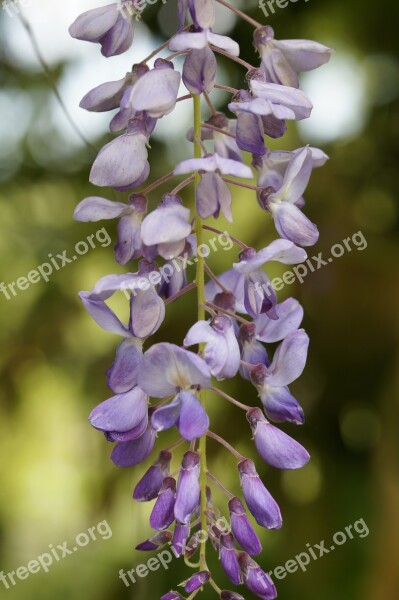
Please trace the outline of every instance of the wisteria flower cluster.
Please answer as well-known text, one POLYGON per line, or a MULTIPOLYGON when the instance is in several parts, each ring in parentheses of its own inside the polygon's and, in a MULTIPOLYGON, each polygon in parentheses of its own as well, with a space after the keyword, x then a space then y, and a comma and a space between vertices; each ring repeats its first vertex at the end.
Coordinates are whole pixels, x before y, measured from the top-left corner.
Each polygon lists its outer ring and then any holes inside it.
MULTIPOLYGON (((116 110, 109 127, 117 136, 98 153, 89 176, 92 184, 128 193, 127 202, 116 202, 98 195, 84 199, 75 210, 75 219, 86 222, 118 218, 118 238, 114 255, 120 266, 139 260, 137 271, 103 277, 91 291, 79 294, 86 309, 102 328, 122 338, 114 362, 105 375, 113 396, 96 407, 90 415, 90 423, 115 445, 110 458, 119 467, 134 467, 149 457, 161 432, 175 427, 180 437, 172 447, 164 448, 134 489, 134 500, 154 503, 149 524, 156 533, 136 547, 147 552, 168 544, 197 571, 180 588, 162 595, 162 600, 192 599, 208 583, 222 600, 241 600, 242 594, 220 589, 207 567, 207 543, 196 541, 195 532, 205 530, 232 585, 242 585, 262 600, 276 598, 275 584, 253 558, 263 551, 247 510, 261 527, 277 529, 283 525, 279 506, 259 477, 253 459, 244 456, 212 430, 205 402, 210 390, 245 412, 257 452, 265 462, 278 469, 299 469, 309 461, 309 453, 275 423, 303 424, 304 412, 288 388, 304 372, 309 340, 301 326, 304 310, 293 297, 280 303, 264 269, 272 261, 292 265, 307 260, 306 247, 314 245, 320 233, 306 215, 304 195, 313 169, 322 166, 328 158, 321 150, 307 146, 291 151, 269 151, 266 139, 283 137, 289 120, 297 121, 308 118, 313 108, 309 99, 300 91, 298 73, 319 67, 328 61, 333 50, 309 40, 276 40, 271 26, 263 26, 223 0, 178 0, 179 29, 175 35, 118 81, 107 82, 87 93, 80 105, 89 111, 102 112, 116 110), (239 249, 237 260, 228 271, 216 276, 198 248, 203 245, 206 231, 221 232, 206 223, 222 214, 232 222, 234 185, 252 189, 261 209, 271 215, 279 237, 259 251, 232 237, 239 249), (193 125, 186 138, 193 143, 194 155, 176 165, 173 172, 144 187, 150 175, 149 140, 159 120, 172 112, 179 101, 193 101, 193 125), (167 305, 197 289, 198 321, 190 326, 181 345, 165 342, 150 345, 150 339, 163 325, 167 305), (254 27, 254 46, 262 59, 256 68, 240 58, 240 48, 234 40, 214 32, 215 1, 234 11, 254 27), (211 438, 221 444, 237 458, 237 474, 245 503, 227 489, 207 467, 207 441, 211 438), (249 406, 226 394, 216 383, 239 375, 253 384, 262 404, 249 406), (243 89, 237 90, 217 83, 217 55, 227 56, 243 69, 243 89), (118 290, 130 290, 129 322, 122 322, 106 302, 118 290), (212 486, 220 487, 227 496, 231 528, 227 533, 217 526, 221 511, 212 501, 212 486), (185 175, 184 179, 160 199, 156 208, 149 210, 149 197, 173 178, 185 175), (225 112, 217 111, 210 96, 216 87, 232 95, 225 112), (173 451, 187 443, 181 467, 171 475, 173 451), (192 185, 196 204, 187 208, 178 193, 192 185), (191 281, 186 258, 193 258, 197 268, 195 279, 191 281), (174 58, 184 56, 182 74, 174 67, 174 58), (166 48, 173 52, 166 58, 155 57, 166 48), (178 97, 182 81, 189 93, 178 97), (198 563, 189 562, 198 551, 198 563), (252 180, 257 173, 256 185, 244 182, 252 180), (170 275, 164 278, 166 264, 170 275)), ((81 14, 69 30, 73 37, 100 44, 106 58, 127 51, 133 43, 133 18, 121 14, 120 2, 81 14)))

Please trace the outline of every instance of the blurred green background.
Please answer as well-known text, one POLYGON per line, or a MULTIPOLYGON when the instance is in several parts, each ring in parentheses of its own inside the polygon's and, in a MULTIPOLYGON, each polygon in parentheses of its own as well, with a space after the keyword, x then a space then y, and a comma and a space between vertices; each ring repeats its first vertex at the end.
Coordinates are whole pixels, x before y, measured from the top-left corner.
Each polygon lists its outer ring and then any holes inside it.
MULTIPOLYGON (((291 125, 287 136, 270 147, 292 149, 308 143, 322 147, 331 157, 326 167, 315 171, 307 195, 307 213, 320 226, 320 241, 314 251, 329 255, 331 246, 361 230, 369 243, 366 251, 353 250, 280 294, 296 296, 304 305, 311 348, 306 374, 292 387, 308 418, 303 428, 285 428, 311 450, 312 462, 300 472, 274 472, 256 459, 261 474, 282 508, 285 524, 281 532, 261 533, 265 548, 259 563, 269 571, 317 543, 363 518, 371 531, 363 540, 357 536, 319 561, 277 583, 281 599, 397 600, 399 596, 399 499, 398 318, 398 160, 399 126, 398 6, 395 2, 298 1, 268 18, 278 38, 312 38, 337 49, 331 64, 303 78, 304 88, 315 103, 315 117, 298 129, 291 125)), ((0 582, 0 597, 40 600, 158 598, 191 573, 180 560, 167 571, 157 571, 128 589, 118 578, 119 569, 127 570, 150 557, 136 553, 133 546, 149 536, 149 506, 132 503, 131 494, 145 467, 120 471, 109 461, 110 445, 88 425, 87 416, 95 405, 109 396, 103 372, 111 364, 118 339, 102 331, 86 314, 77 297, 78 291, 90 289, 100 276, 123 270, 113 262, 112 248, 98 245, 78 260, 9 300, 0 293, 0 457, 0 569, 9 573, 66 540, 72 542, 78 534, 106 519, 113 531, 112 539, 96 541, 52 567, 48 574, 35 574, 8 591, 0 582)), ((114 243, 115 223, 81 224, 72 221, 75 204, 94 191, 87 179, 95 153, 82 144, 61 110, 20 20, 1 11, 0 100, 0 281, 10 283, 65 250, 72 256, 75 244, 105 225, 114 243)), ((106 119, 78 110, 79 99, 95 84, 122 77, 134 61, 141 60, 155 44, 173 32, 176 2, 146 8, 135 47, 121 58, 106 61, 95 47, 68 39, 67 27, 81 11, 102 4, 97 1, 60 3, 32 0, 24 10, 72 119, 98 149, 108 140, 106 119)), ((175 162, 191 151, 182 141, 189 116, 189 106, 179 118, 168 117, 152 141, 151 161, 153 179, 171 170, 175 162)), ((251 194, 235 191, 233 233, 259 249, 275 237, 274 227, 251 194)), ((247 424, 240 411, 215 398, 209 402, 213 429, 235 444, 242 453, 255 458, 247 424)), ((169 308, 166 321, 155 339, 181 342, 196 313, 192 294, 169 308)), ((231 490, 239 491, 234 460, 210 442, 212 469, 231 490)), ((250 26, 223 16, 219 27, 239 39, 243 58, 256 64, 250 26)), ((257 403, 255 390, 238 380, 224 387, 246 403, 257 403)), ((241 88, 243 71, 220 60, 222 82, 241 88)), ((235 250, 212 255, 213 270, 220 273, 237 258, 235 250)), ((211 550, 214 578, 224 587, 229 587, 211 550)), ((254 19, 267 20, 255 2, 244 2, 254 19)), ((158 450, 177 438, 173 431, 158 440, 158 450)), ((199 598, 215 597, 207 587, 199 598)), ((157 192, 150 197, 154 207, 160 198, 157 192)), ((279 267, 272 267, 271 275, 281 274, 279 267)))

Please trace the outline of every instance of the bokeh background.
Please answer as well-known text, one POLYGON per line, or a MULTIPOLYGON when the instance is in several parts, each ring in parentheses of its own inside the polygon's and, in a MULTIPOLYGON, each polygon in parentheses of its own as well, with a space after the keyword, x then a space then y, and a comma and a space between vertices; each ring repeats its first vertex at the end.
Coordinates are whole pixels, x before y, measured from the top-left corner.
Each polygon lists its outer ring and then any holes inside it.
MULTIPOLYGON (((362 0, 300 0, 266 19, 280 38, 313 38, 338 50, 330 64, 302 78, 304 87, 316 106, 312 118, 298 129, 291 125, 287 136, 271 146, 292 149, 307 143, 321 146, 331 157, 325 168, 315 171, 307 195, 308 213, 322 231, 315 253, 328 252, 331 246, 361 230, 367 239, 368 249, 349 253, 280 294, 298 296, 306 311, 305 326, 312 339, 306 374, 292 387, 308 415, 304 428, 286 428, 310 449, 313 459, 305 469, 291 473, 273 472, 258 460, 258 468, 282 508, 285 524, 281 532, 261 533, 265 548, 259 562, 269 571, 300 552, 362 518, 371 532, 364 540, 356 537, 329 555, 278 583, 280 599, 396 600, 399 596, 399 542, 398 269, 398 160, 399 120, 398 4, 393 2, 373 3, 362 0)), ((108 396, 104 375, 119 340, 99 329, 85 312, 77 298, 78 291, 90 289, 100 276, 123 270, 114 263, 111 249, 97 246, 77 261, 9 300, 0 293, 0 475, 0 570, 10 572, 48 550, 49 544, 58 545, 106 519, 113 531, 112 539, 96 541, 52 567, 49 573, 33 575, 8 591, 0 582, 0 596, 16 600, 64 600, 155 599, 191 573, 180 560, 167 571, 156 572, 127 589, 118 578, 119 569, 130 569, 149 557, 134 552, 135 544, 149 537, 149 506, 134 504, 130 495, 145 467, 120 471, 109 460, 110 445, 86 422, 90 410, 108 396)), ((23 10, 49 70, 45 74, 30 37, 18 18, 1 10, 0 99, 0 281, 11 283, 58 253, 73 254, 75 244, 100 228, 72 222, 75 204, 93 192, 87 176, 96 152, 83 143, 62 110, 52 88, 56 85, 73 122, 96 149, 110 139, 105 116, 88 114, 78 108, 79 99, 96 84, 119 78, 175 28, 175 0, 147 8, 137 29, 136 44, 128 54, 106 61, 96 47, 69 38, 67 28, 79 13, 102 4, 99 0, 31 0, 23 10)), ((190 106, 164 120, 152 140, 151 158, 154 178, 166 172, 190 152, 190 145, 181 141, 190 122, 190 106)), ((275 236, 273 225, 250 193, 236 191, 232 232, 260 249, 275 236)), ((241 412, 214 397, 210 403, 213 428, 248 455, 255 456, 247 424, 241 412)), ((195 311, 193 295, 169 308, 166 322, 155 339, 181 342, 195 311)), ((224 11, 218 22, 219 31, 231 33, 239 40, 245 60, 256 63, 249 26, 224 11)), ((212 468, 230 489, 239 491, 234 461, 211 442, 212 468)), ((221 60, 220 80, 241 88, 243 71, 221 60)), ((225 387, 247 403, 256 402, 254 389, 238 381, 225 387)), ((235 250, 212 255, 213 270, 221 273, 236 257, 235 250)), ((247 0, 238 4, 261 22, 267 22, 256 2, 247 0)), ((227 586, 214 554, 210 553, 217 581, 227 586)), ((163 437, 159 449, 175 439, 174 432, 163 437)), ((104 223, 114 242, 115 224, 104 223)), ((226 99, 222 94, 214 99, 221 106, 226 99)), ((214 597, 207 588, 200 597, 214 597)), ((160 197, 152 194, 153 206, 160 197)), ((275 266, 271 275, 282 273, 275 266)), ((116 301, 123 311, 123 298, 116 301)))

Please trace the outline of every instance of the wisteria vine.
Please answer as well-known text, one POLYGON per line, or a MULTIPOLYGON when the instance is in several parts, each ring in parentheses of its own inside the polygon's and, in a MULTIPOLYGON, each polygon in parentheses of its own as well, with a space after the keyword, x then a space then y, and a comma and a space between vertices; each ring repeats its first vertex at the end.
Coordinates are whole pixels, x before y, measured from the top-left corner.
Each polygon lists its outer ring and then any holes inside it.
MULTIPOLYGON (((311 458, 301 445, 270 422, 303 424, 304 412, 287 387, 303 373, 310 339, 301 327, 303 309, 293 297, 280 303, 263 267, 272 261, 294 265, 307 259, 304 248, 317 243, 319 230, 304 214, 304 194, 313 168, 322 166, 328 158, 321 150, 307 146, 293 151, 270 151, 265 144, 265 136, 276 139, 285 135, 287 119, 297 121, 310 117, 312 104, 299 89, 298 72, 313 70, 327 62, 333 50, 310 40, 276 40, 273 32, 223 0, 178 0, 178 33, 117 81, 107 82, 90 91, 80 103, 85 110, 100 112, 118 109, 110 124, 111 132, 122 133, 101 149, 91 169, 90 182, 98 187, 110 187, 129 194, 126 204, 96 196, 84 199, 75 210, 76 221, 119 219, 115 259, 122 266, 139 259, 137 272, 103 277, 91 291, 79 294, 87 311, 102 328, 123 338, 117 349, 115 361, 105 375, 113 396, 93 409, 89 422, 115 444, 110 458, 120 467, 131 467, 144 461, 153 451, 158 433, 176 426, 181 436, 172 447, 163 450, 133 491, 135 500, 145 502, 156 500, 149 521, 156 534, 136 547, 147 552, 171 543, 175 556, 182 556, 197 572, 180 585, 190 600, 209 583, 222 600, 243 600, 239 593, 220 589, 207 567, 207 542, 196 543, 193 535, 200 529, 207 532, 226 574, 233 585, 242 585, 263 600, 273 599, 278 594, 271 579, 253 559, 263 548, 241 500, 229 491, 207 468, 207 440, 214 439, 235 456, 245 504, 259 525, 273 530, 283 526, 279 506, 261 481, 252 459, 245 457, 212 430, 206 408, 208 390, 246 412, 257 451, 268 464, 279 469, 299 469, 311 458), (232 186, 248 187, 256 195, 260 208, 270 214, 280 237, 259 251, 232 237, 239 250, 238 260, 228 271, 216 276, 198 249, 205 243, 205 231, 222 232, 204 222, 221 214, 232 223, 232 186), (172 172, 144 187, 150 175, 149 140, 159 120, 173 111, 179 101, 193 101, 193 128, 186 133, 194 148, 193 156, 179 163, 172 172), (181 346, 165 342, 147 347, 149 338, 162 326, 167 305, 195 288, 197 292, 198 320, 189 329, 181 346), (254 26, 254 45, 262 60, 258 69, 240 58, 240 48, 233 39, 213 32, 216 1, 254 26), (264 407, 248 406, 225 393, 215 383, 238 375, 254 384, 264 407), (239 90, 217 83, 217 55, 228 57, 246 70, 245 87, 239 90), (130 320, 124 324, 105 302, 120 289, 130 291, 130 320), (211 486, 218 486, 227 495, 231 531, 221 531, 217 519, 223 513, 213 504, 211 486), (157 208, 148 212, 148 196, 179 175, 187 177, 162 198, 157 208), (211 96, 213 89, 223 89, 231 95, 228 108, 234 119, 215 109, 211 96), (174 449, 188 443, 178 475, 169 473, 174 449), (178 192, 193 185, 195 193, 195 214, 185 206, 178 192), (197 264, 195 281, 188 283, 187 258, 193 258, 197 264), (184 55, 182 74, 175 69, 173 59, 184 55), (278 344, 272 358, 264 344, 278 344), (165 59, 156 56, 168 47, 172 54, 165 59), (189 94, 178 97, 182 79, 189 94), (245 153, 251 153, 253 170, 244 160, 245 153), (242 181, 254 179, 254 168, 257 173, 257 185, 242 181), (199 345, 198 354, 186 349, 199 345), (190 562, 198 550, 198 563, 190 562), (212 154, 205 146, 213 141, 212 154)), ((141 15, 129 2, 119 2, 81 14, 69 29, 74 38, 101 44, 102 55, 109 57, 128 51, 134 40, 134 18, 141 15)), ((170 591, 161 600, 182 600, 180 592, 170 591)))

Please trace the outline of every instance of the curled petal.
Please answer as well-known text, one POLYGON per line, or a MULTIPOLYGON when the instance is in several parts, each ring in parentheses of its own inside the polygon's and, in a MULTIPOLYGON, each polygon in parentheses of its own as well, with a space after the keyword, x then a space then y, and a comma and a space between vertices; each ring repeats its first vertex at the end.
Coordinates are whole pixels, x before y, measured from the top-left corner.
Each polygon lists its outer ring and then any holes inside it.
POLYGON ((193 94, 201 95, 204 91, 209 94, 213 89, 215 84, 217 65, 214 53, 208 47, 201 49, 192 49, 185 59, 183 70, 183 81, 188 90, 193 94))
POLYGON ((319 232, 317 226, 309 220, 303 212, 295 205, 288 202, 281 202, 277 203, 271 203, 271 210, 276 228, 281 237, 291 241, 297 245, 306 247, 315 245, 319 238, 319 232))

